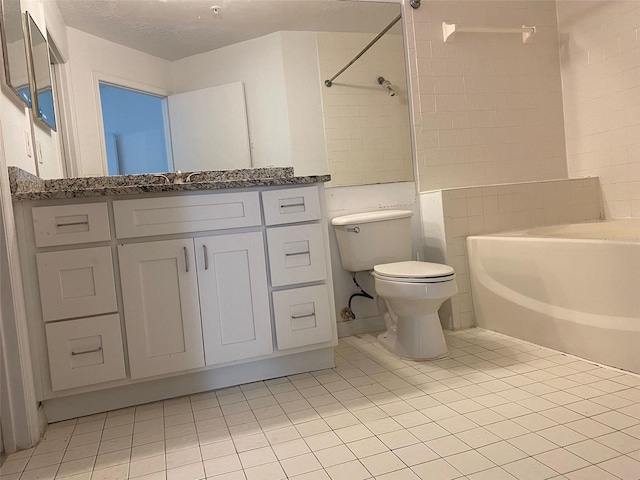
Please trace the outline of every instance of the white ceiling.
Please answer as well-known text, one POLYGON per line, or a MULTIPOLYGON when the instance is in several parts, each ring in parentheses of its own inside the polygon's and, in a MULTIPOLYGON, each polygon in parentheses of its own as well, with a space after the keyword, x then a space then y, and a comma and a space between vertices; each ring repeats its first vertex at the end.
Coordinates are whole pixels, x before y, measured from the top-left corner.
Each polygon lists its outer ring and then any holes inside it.
MULTIPOLYGON (((171 61, 279 31, 322 31, 378 33, 400 13, 399 4, 330 0, 56 0, 67 25, 113 42, 171 61), (217 14, 211 8, 215 6, 220 8, 217 14)), ((401 32, 399 22, 391 32, 401 32)))

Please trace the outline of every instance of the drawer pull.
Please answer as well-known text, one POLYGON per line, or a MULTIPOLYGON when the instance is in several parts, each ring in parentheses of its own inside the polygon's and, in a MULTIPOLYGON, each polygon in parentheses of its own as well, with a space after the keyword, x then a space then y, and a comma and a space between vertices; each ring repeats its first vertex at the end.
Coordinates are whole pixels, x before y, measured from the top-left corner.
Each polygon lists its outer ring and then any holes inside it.
POLYGON ((189 264, 188 251, 187 247, 183 247, 184 256, 185 262, 185 268, 187 273, 189 273, 190 269, 189 268, 189 264))
POLYGON ((312 313, 303 315, 292 315, 291 318, 294 319, 299 319, 303 318, 314 317, 315 316, 315 312, 312 313))
POLYGON ((61 223, 56 223, 56 227, 63 227, 74 226, 85 225, 89 225, 89 221, 88 220, 86 221, 75 222, 61 223))
POLYGON ((208 250, 206 245, 203 245, 204 260, 205 270, 208 270, 209 266, 209 263, 208 250))
POLYGON ((280 205, 280 208, 284 208, 299 207, 304 207, 305 205, 304 201, 303 203, 290 204, 286 205, 280 205))
POLYGON ((310 253, 310 251, 304 251, 306 252, 290 253, 285 253, 285 256, 292 256, 305 255, 309 255, 310 253))
POLYGON ((102 347, 98 347, 98 348, 90 350, 80 352, 76 352, 72 351, 71 354, 72 356, 83 355, 92 353, 96 353, 102 351, 102 347))

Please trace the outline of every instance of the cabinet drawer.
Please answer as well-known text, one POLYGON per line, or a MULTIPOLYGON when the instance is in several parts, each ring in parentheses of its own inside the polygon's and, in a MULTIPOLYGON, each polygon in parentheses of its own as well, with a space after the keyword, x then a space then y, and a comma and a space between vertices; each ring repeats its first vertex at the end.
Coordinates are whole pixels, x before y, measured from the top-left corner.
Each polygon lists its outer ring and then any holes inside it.
POLYGON ((46 335, 51 379, 53 391, 57 391, 120 379, 126 377, 120 322, 119 316, 116 314, 104 316, 46 324, 46 335))
POLYGON ((281 286, 322 280, 326 279, 326 269, 322 225, 318 224, 303 225, 273 228, 267 231, 271 278, 273 286, 281 286))
POLYGON ((36 247, 42 247, 106 241, 111 239, 107 206, 106 202, 57 206, 33 207, 32 212, 36 247))
POLYGON ((333 338, 328 291, 326 285, 320 285, 275 292, 273 294, 274 315, 275 321, 277 345, 278 350, 282 350, 327 342, 333 338))
POLYGON ((315 185, 307 187, 275 190, 262 192, 262 198, 266 225, 275 225, 300 222, 321 219, 321 213, 318 189, 315 185))
POLYGON ((80 249, 46 253, 40 253, 36 255, 43 319, 47 321, 109 313, 117 311, 117 307, 111 249, 107 247, 98 247, 94 248, 80 249))
POLYGON ((261 225, 261 219, 258 192, 234 192, 159 198, 114 201, 114 215, 117 238, 127 238, 245 227, 261 225))

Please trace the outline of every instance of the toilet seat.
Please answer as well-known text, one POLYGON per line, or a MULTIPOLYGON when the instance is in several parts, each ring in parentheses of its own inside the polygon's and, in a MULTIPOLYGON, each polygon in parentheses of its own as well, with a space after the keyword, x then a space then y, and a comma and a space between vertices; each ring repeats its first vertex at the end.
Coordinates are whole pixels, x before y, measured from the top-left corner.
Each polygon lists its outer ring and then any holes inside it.
POLYGON ((455 279, 455 273, 453 268, 447 265, 435 263, 415 261, 404 261, 378 265, 374 266, 374 271, 373 276, 382 280, 412 283, 439 283, 449 281, 455 279))

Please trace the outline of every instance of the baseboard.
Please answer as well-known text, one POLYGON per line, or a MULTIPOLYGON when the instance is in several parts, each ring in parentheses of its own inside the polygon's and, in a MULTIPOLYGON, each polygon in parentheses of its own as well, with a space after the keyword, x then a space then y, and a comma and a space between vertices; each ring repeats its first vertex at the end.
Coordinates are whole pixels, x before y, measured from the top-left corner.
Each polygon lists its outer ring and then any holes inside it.
POLYGON ((139 383, 66 397, 62 397, 43 401, 46 418, 50 423, 112 410, 231 386, 318 370, 333 368, 335 364, 333 347, 310 351, 253 362, 214 369, 162 379, 139 383))

